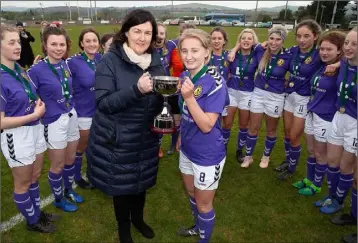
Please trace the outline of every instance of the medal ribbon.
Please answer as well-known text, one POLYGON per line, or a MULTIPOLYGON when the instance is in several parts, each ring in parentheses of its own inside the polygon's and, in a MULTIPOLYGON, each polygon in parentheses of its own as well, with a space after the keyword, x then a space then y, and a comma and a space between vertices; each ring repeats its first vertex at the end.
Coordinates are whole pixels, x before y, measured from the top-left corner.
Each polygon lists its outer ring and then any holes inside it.
MULTIPOLYGON (((202 69, 192 78, 191 79, 192 83, 195 85, 196 83, 203 74, 207 72, 208 68, 208 66, 204 65, 202 69)), ((179 104, 180 102, 179 106, 180 105, 179 107, 181 112, 179 113, 182 113, 183 106, 184 100, 185 99, 181 98, 179 104)), ((190 77, 190 74, 187 70, 186 74, 190 77)))
POLYGON ((304 57, 302 61, 300 61, 300 51, 298 50, 296 54, 295 61, 293 67, 293 71, 295 76, 299 75, 299 70, 302 64, 302 62, 303 64, 310 55, 311 57, 311 55, 316 48, 317 47, 313 46, 310 51, 304 54, 303 53, 304 57))
POLYGON ((240 49, 238 61, 238 65, 240 72, 240 78, 242 82, 247 71, 253 55, 253 51, 251 49, 251 51, 247 59, 247 60, 246 64, 244 68, 242 68, 243 56, 241 51, 240 49))
MULTIPOLYGON (((225 51, 222 51, 221 60, 221 65, 219 65, 219 71, 221 75, 221 70, 222 72, 225 64, 225 51)), ((209 64, 211 66, 215 66, 217 67, 215 63, 215 59, 213 54, 212 53, 209 64)))
POLYGON ((313 82, 312 83, 311 90, 312 96, 314 96, 316 92, 316 88, 318 87, 318 82, 324 74, 320 72, 327 66, 322 66, 314 75, 312 78, 313 82))
POLYGON ((344 107, 347 102, 352 91, 357 81, 357 72, 355 72, 355 75, 354 75, 352 80, 351 83, 347 83, 348 75, 348 62, 344 70, 344 77, 339 90, 339 103, 341 107, 344 107), (348 85, 348 87, 345 86, 348 85))
POLYGON ((67 102, 68 101, 70 96, 69 89, 68 80, 66 76, 64 68, 62 64, 60 66, 64 79, 62 80, 60 76, 56 70, 55 69, 53 65, 49 62, 48 58, 46 58, 45 61, 50 69, 58 78, 60 82, 62 89, 62 93, 67 102))
POLYGON ((1 68, 8 73, 19 82, 20 82, 24 89, 30 101, 30 103, 37 100, 37 95, 32 92, 31 86, 28 80, 21 75, 22 74, 26 75, 27 77, 27 74, 23 72, 19 65, 15 63, 15 71, 2 64, 1 63, 1 68))
POLYGON ((94 58, 93 62, 89 59, 85 52, 82 52, 81 54, 84 59, 90 68, 94 71, 96 71, 96 64, 93 64, 94 61, 96 63, 94 58))

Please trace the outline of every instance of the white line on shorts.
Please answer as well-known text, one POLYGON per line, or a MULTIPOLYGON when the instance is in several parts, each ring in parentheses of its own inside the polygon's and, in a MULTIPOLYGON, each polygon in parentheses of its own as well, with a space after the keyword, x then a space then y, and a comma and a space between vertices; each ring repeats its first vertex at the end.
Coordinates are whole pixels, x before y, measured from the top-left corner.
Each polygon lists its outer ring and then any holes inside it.
MULTIPOLYGON (((25 219, 21 213, 19 213, 11 218, 7 221, 3 222, 0 227, 1 229, 1 233, 5 232, 11 229, 17 225, 18 224, 25 220, 25 219)), ((54 201, 54 197, 51 193, 51 195, 42 200, 41 201, 40 205, 40 209, 42 209, 50 204, 54 201)), ((75 184, 74 182, 73 188, 75 189, 77 186, 76 182, 75 184)), ((87 179, 85 175, 82 175, 82 179, 83 178, 87 179)))

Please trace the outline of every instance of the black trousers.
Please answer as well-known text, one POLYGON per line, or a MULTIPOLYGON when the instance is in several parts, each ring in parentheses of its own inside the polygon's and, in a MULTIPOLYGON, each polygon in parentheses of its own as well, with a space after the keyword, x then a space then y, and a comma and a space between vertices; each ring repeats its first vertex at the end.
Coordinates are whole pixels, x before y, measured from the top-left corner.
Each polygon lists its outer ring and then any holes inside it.
POLYGON ((114 210, 118 226, 119 231, 125 231, 125 232, 130 230, 131 222, 135 225, 139 225, 143 222, 144 204, 145 206, 146 191, 140 192, 142 193, 131 195, 126 195, 114 196, 113 198, 114 210))

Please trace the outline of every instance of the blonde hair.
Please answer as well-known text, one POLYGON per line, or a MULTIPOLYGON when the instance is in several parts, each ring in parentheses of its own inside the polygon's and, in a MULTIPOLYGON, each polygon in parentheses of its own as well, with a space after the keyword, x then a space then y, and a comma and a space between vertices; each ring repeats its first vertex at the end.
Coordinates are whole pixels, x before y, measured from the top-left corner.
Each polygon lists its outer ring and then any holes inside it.
POLYGON ((6 32, 10 32, 11 33, 15 32, 19 33, 19 30, 15 27, 7 25, 1 25, 0 28, 0 40, 3 40, 6 32))
POLYGON ((237 38, 237 42, 239 42, 241 39, 242 38, 243 34, 248 33, 252 34, 254 42, 255 45, 259 43, 258 38, 254 30, 249 28, 245 28, 247 29, 242 30, 238 36, 237 38))
POLYGON ((180 35, 187 29, 196 29, 196 26, 193 24, 186 23, 182 23, 181 25, 180 23, 179 29, 180 35))
POLYGON ((209 62, 211 55, 211 36, 206 32, 200 29, 186 29, 179 38, 178 47, 178 48, 181 54, 182 47, 182 43, 185 39, 194 38, 200 41, 202 45, 205 49, 209 51, 209 55, 208 56, 205 60, 205 64, 207 64, 209 62))
MULTIPOLYGON (((271 54, 270 48, 268 47, 265 51, 263 56, 260 61, 258 68, 259 72, 263 72, 270 60, 272 55, 271 54)), ((269 30, 269 36, 272 36, 270 35, 275 34, 280 35, 283 41, 286 39, 288 32, 286 28, 282 26, 275 26, 269 30)))

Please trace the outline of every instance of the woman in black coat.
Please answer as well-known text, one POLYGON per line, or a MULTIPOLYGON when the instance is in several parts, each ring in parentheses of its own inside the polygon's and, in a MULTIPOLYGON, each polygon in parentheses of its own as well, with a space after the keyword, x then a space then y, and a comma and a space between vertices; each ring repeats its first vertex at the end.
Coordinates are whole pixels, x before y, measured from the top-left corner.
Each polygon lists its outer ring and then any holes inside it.
POLYGON ((153 53, 151 47, 157 36, 157 26, 154 18, 150 12, 138 8, 127 15, 121 29, 114 37, 110 50, 103 57, 97 67, 95 79, 96 113, 94 117, 90 133, 87 151, 88 175, 89 180, 96 188, 113 197, 115 214, 118 224, 120 242, 133 242, 130 233, 131 222, 146 238, 154 238, 154 232, 143 220, 143 212, 147 190, 155 185, 158 171, 158 160, 159 139, 158 134, 151 131, 155 116, 161 111, 163 103, 163 97, 153 91, 153 84, 150 76, 164 75, 159 56, 153 53))
POLYGON ((26 68, 26 66, 30 67, 33 63, 35 58, 34 55, 30 42, 35 42, 35 38, 31 35, 31 33, 25 30, 22 22, 18 22, 17 21, 16 26, 19 31, 21 44, 21 49, 20 60, 17 62, 22 66, 20 67, 26 68))

